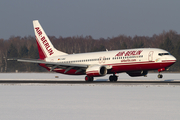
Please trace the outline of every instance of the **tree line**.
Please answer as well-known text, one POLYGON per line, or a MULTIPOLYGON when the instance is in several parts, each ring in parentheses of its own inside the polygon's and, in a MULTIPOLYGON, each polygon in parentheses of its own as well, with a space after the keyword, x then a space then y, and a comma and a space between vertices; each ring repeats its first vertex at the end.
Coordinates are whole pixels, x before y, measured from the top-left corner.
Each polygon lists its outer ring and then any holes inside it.
MULTIPOLYGON (((92 36, 82 36, 64 37, 66 38, 61 37, 57 38, 54 36, 49 36, 50 39, 55 48, 56 48, 61 51, 65 52, 69 54, 78 53, 92 52, 109 50, 127 49, 136 48, 160 48, 164 49, 168 51, 174 56, 177 58, 177 62, 170 68, 170 71, 176 71, 176 72, 180 71, 180 39, 180 35, 175 31, 171 30, 167 32, 165 31, 158 35, 156 34, 150 37, 148 36, 135 36, 133 37, 124 35, 120 35, 116 37, 109 38, 103 38, 95 39, 94 40, 92 36)), ((31 36, 22 37, 18 36, 13 36, 8 39, 9 40, 0 39, 0 72, 14 72, 17 70, 20 72, 45 72, 46 70, 38 65, 37 64, 29 63, 24 63, 12 61, 7 61, 7 58, 29 58, 38 59, 39 57, 38 50, 35 37, 31 36)))

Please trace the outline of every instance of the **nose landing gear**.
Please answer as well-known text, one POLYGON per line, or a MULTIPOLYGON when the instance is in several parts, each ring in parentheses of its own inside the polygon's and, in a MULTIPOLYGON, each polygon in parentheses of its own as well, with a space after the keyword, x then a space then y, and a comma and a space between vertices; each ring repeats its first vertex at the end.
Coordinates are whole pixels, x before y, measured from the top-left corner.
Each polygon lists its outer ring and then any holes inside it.
POLYGON ((158 69, 159 75, 158 73, 158 78, 163 78, 163 75, 159 72, 165 71, 167 69, 165 68, 160 68, 162 69, 158 69))
POLYGON ((158 78, 163 78, 163 75, 159 73, 158 76, 158 78))

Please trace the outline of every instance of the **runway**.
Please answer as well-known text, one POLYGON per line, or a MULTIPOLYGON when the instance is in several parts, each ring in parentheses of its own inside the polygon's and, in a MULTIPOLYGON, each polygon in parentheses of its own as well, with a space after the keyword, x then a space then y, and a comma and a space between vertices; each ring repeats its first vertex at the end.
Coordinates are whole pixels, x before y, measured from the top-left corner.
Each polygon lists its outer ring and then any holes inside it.
POLYGON ((179 79, 180 74, 178 73, 169 74, 171 73, 166 73, 162 74, 165 76, 161 79, 158 79, 156 73, 152 73, 148 74, 148 77, 130 77, 126 74, 125 73, 119 74, 119 78, 117 82, 111 82, 108 80, 110 76, 96 77, 93 82, 87 82, 84 80, 84 76, 69 76, 61 74, 53 73, 1 73, 0 76, 0 85, 27 85, 25 84, 32 85, 51 85, 49 84, 58 85, 66 85, 64 84, 71 85, 172 85, 179 86, 180 84, 180 77, 179 79))
POLYGON ((65 81, 49 80, 0 80, 0 84, 47 84, 45 85, 52 84, 60 84, 58 85, 65 84, 83 84, 81 85, 86 84, 102 85, 174 85, 178 86, 180 85, 180 81, 169 80, 161 81, 119 81, 115 82, 105 81, 95 81, 91 82, 81 81, 65 81))

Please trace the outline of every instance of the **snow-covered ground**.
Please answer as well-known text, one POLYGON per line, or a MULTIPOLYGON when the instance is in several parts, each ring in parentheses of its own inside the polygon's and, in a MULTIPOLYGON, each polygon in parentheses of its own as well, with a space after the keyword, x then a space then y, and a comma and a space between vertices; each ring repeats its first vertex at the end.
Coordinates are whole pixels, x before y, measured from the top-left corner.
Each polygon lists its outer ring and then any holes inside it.
MULTIPOLYGON (((4 85, 0 85, 0 119, 3 120, 49 120, 51 119, 56 120, 98 120, 115 120, 119 119, 126 120, 156 120, 154 119, 163 120, 170 120, 168 119, 179 120, 180 118, 180 94, 180 86, 170 85, 155 86, 139 85, 138 86, 132 85, 98 85, 90 84, 82 85, 84 84, 76 85, 63 85, 57 84, 51 85, 29 85, 31 84, 23 85, 6 85, 2 84, 4 85)), ((24 74, 7 73, 5 74, 0 74, 1 79, 12 79, 10 78, 19 79, 28 79, 49 79, 56 80, 55 76, 57 75, 60 77, 57 79, 64 79, 61 74, 45 74, 47 73, 40 74, 36 73, 24 74)), ((147 80, 156 80, 157 74, 149 74, 147 78, 131 78, 123 74, 119 74, 119 80, 140 80, 138 79, 147 80)), ((180 80, 180 74, 164 74, 163 80, 180 80)), ((102 78, 97 78, 97 80, 104 80, 108 79, 108 75, 102 78)), ((68 77, 70 76, 65 76, 66 79, 76 79, 76 76, 68 77)), ((80 80, 84 80, 84 76, 78 76, 80 80)))

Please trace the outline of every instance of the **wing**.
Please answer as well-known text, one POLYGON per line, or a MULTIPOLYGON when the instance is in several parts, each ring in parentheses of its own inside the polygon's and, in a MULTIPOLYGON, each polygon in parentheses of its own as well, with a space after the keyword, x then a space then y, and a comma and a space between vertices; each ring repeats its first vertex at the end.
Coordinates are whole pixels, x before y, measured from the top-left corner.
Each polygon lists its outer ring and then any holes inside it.
POLYGON ((53 62, 47 62, 43 60, 33 59, 17 59, 11 58, 13 59, 7 59, 10 60, 22 62, 27 62, 40 64, 44 64, 48 67, 51 67, 50 71, 52 71, 56 68, 66 69, 65 70, 65 72, 63 73, 65 73, 72 69, 76 69, 77 70, 76 73, 80 72, 84 72, 89 66, 88 64, 77 64, 67 63, 53 62))
MULTIPOLYGON (((64 73, 67 73, 69 70, 74 69, 76 70, 75 74, 79 72, 85 73, 87 68, 90 67, 98 65, 96 64, 91 65, 93 64, 78 64, 68 63, 52 62, 47 62, 43 60, 35 59, 6 59, 8 60, 12 60, 22 62, 27 62, 40 64, 44 64, 48 67, 50 67, 50 71, 52 71, 57 68, 64 69, 65 69, 64 73)), ((112 66, 108 65, 101 65, 107 68, 105 69, 112 69, 112 66)))

